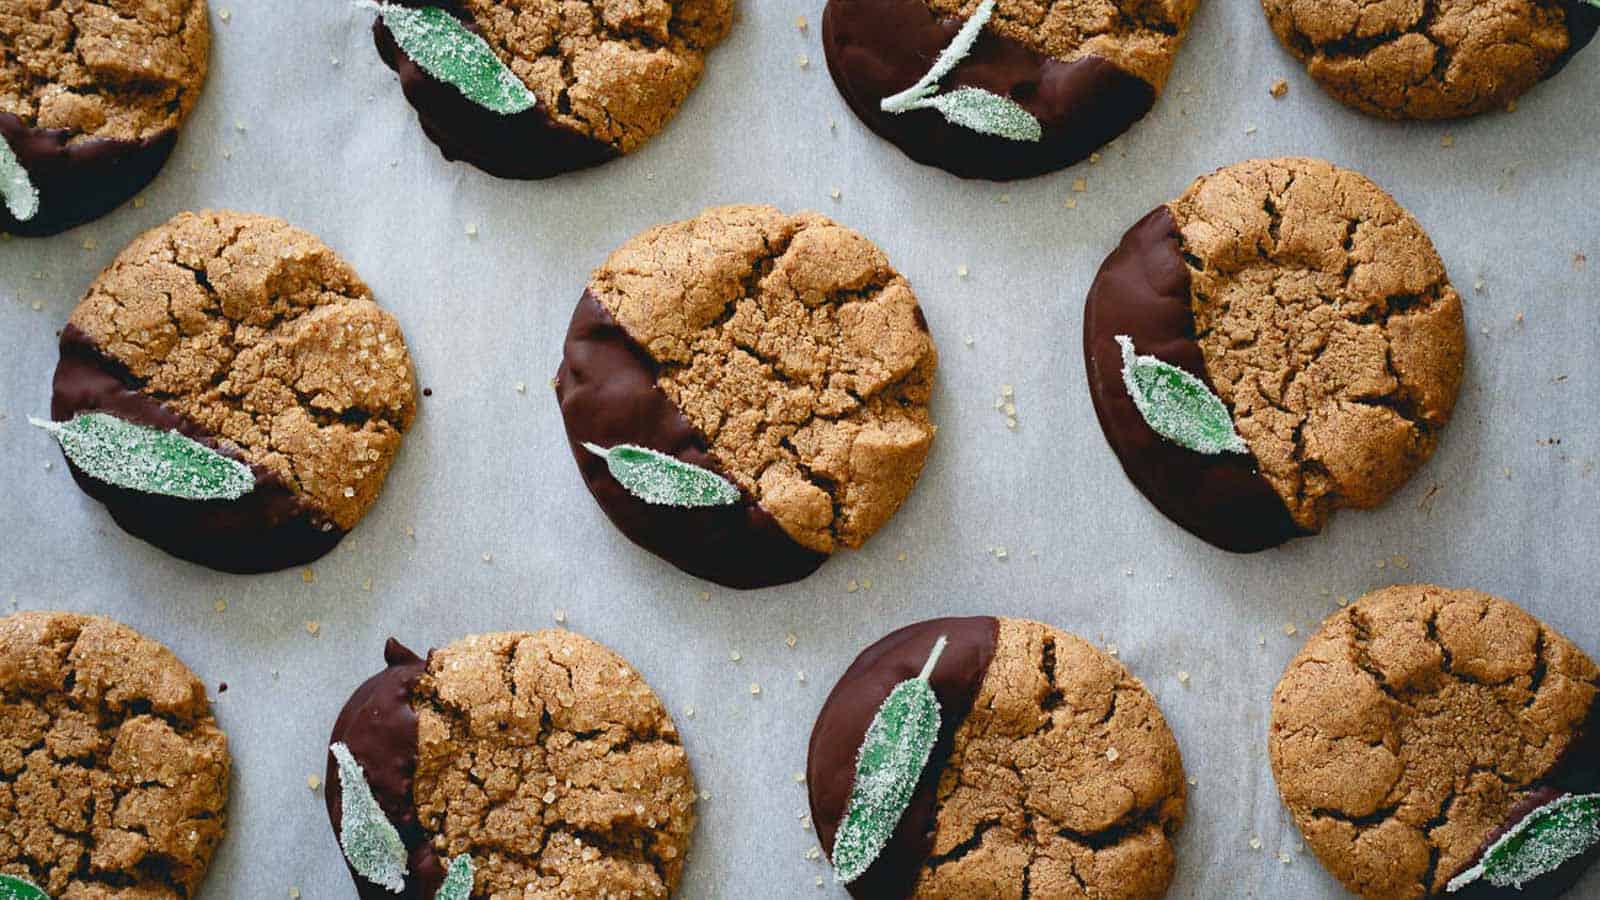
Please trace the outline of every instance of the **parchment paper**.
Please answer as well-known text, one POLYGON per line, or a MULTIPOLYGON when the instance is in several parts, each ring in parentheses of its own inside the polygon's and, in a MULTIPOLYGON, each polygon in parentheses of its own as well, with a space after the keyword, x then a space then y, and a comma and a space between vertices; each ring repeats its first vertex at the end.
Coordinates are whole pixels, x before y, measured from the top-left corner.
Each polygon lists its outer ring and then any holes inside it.
MULTIPOLYGON (((1338 598, 1401 580, 1475 587, 1517 600, 1593 654, 1600 652, 1595 604, 1600 368, 1600 244, 1594 206, 1600 51, 1591 50, 1508 113, 1434 126, 1368 120, 1327 99, 1275 42, 1255 2, 1206 0, 1158 107, 1098 162, 1019 184, 968 183, 913 163, 858 124, 829 82, 818 37, 822 0, 741 0, 740 20, 677 119, 641 152, 593 171, 541 183, 503 182, 441 159, 370 44, 371 13, 341 2, 212 0, 212 77, 168 167, 136 207, 53 239, 0 242, 0 605, 107 613, 170 645, 211 686, 236 762, 228 833, 203 892, 211 898, 350 897, 353 892, 309 774, 320 774, 331 720, 356 684, 382 667, 382 641, 393 634, 420 651, 473 631, 568 626, 615 648, 641 669, 675 714, 704 792, 684 898, 842 897, 803 822, 805 746, 817 707, 855 653, 892 628, 928 616, 985 613, 1042 619, 1115 648, 1161 702, 1194 781, 1172 897, 1341 897, 1282 811, 1265 758, 1269 695, 1284 665, 1338 598), (1319 155, 1370 174, 1430 231, 1465 301, 1471 339, 1466 386, 1435 458, 1380 511, 1340 513, 1325 534, 1251 557, 1218 552, 1169 524, 1127 482, 1099 432, 1086 390, 1080 351, 1082 300, 1098 264, 1128 226, 1204 172, 1251 156, 1319 155), (729 201, 816 208, 869 235, 914 284, 941 350, 935 450, 911 500, 863 551, 841 555, 803 583, 756 593, 734 593, 690 578, 630 545, 602 516, 577 477, 550 389, 568 319, 592 266, 635 231, 729 201), (374 510, 314 571, 237 578, 181 563, 125 535, 73 485, 49 438, 24 422, 47 411, 57 332, 93 277, 133 236, 183 210, 213 206, 273 213, 315 232, 352 263, 403 325, 429 396, 374 510), (1020 423, 1013 433, 993 401, 1012 384, 1020 423), (1291 86, 1281 101, 1267 91, 1281 77, 1291 86)), ((1594 874, 1572 896, 1600 895, 1594 874)))

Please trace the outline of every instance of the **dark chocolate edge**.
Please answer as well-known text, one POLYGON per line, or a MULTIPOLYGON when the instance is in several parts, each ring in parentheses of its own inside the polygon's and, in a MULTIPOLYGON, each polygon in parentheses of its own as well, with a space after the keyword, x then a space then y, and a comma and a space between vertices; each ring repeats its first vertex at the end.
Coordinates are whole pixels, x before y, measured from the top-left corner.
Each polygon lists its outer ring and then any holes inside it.
POLYGON ((845 813, 860 745, 873 715, 897 682, 917 676, 938 636, 946 635, 950 641, 929 679, 942 709, 939 737, 907 809, 890 840, 871 867, 847 887, 852 896, 877 900, 910 897, 921 869, 931 857, 936 820, 938 782, 953 749, 953 737, 972 707, 997 648, 999 620, 993 616, 930 619, 895 630, 861 652, 834 686, 818 714, 808 745, 807 780, 812 821, 824 851, 831 856, 836 830, 845 813))
MULTIPOLYGON (((1550 771, 1541 778, 1518 789, 1527 794, 1512 807, 1505 822, 1486 836, 1470 859, 1449 875, 1446 883, 1476 865, 1497 840, 1538 808, 1564 795, 1594 793, 1600 790, 1600 719, 1600 695, 1593 700, 1577 737, 1564 751, 1550 771)), ((1459 900, 1502 900, 1507 897, 1522 900, 1553 900, 1574 886, 1600 855, 1600 845, 1595 845, 1520 889, 1498 888, 1481 880, 1454 892, 1444 892, 1434 895, 1459 900)))
POLYGON ((829 0, 823 14, 822 37, 829 71, 842 97, 864 124, 919 163, 938 167, 958 176, 1002 181, 1036 176, 1075 164, 1129 129, 1155 106, 1156 87, 1094 54, 1068 62, 1041 54, 1016 41, 986 29, 966 59, 942 82, 945 89, 961 86, 979 87, 1014 99, 1042 122, 1045 137, 1038 143, 1020 142, 984 135, 946 122, 936 110, 917 110, 900 114, 884 113, 878 103, 919 80, 964 23, 958 18, 940 18, 920 0, 829 0), (866 65, 850 65, 844 57, 866 53, 866 65), (882 77, 873 79, 866 70, 877 70, 882 77))
POLYGON ((325 774, 325 803, 336 842, 342 825, 342 782, 330 746, 343 741, 362 770, 376 800, 400 835, 409 855, 404 891, 397 894, 364 879, 347 864, 361 900, 430 900, 442 884, 446 867, 417 818, 413 793, 415 772, 418 764, 418 716, 410 701, 417 683, 426 671, 426 662, 391 636, 384 649, 386 668, 363 683, 343 706, 330 735, 325 774))
MULTIPOLYGON (((431 76, 400 48, 380 17, 373 24, 374 43, 381 58, 399 77, 403 93, 416 112, 423 131, 447 160, 466 162, 491 175, 505 179, 538 180, 599 165, 621 155, 615 146, 582 134, 553 120, 542 99, 525 112, 505 116, 476 104, 452 86, 431 76)), ((411 7, 437 6, 453 15, 476 34, 482 32, 468 13, 454 0, 395 0, 411 7)))
POLYGON ((609 313, 588 288, 577 304, 564 344, 563 359, 556 377, 556 392, 571 450, 587 487, 607 516, 630 540, 690 574, 731 588, 750 589, 797 581, 815 571, 829 556, 801 546, 748 494, 731 506, 688 509, 648 504, 629 493, 610 474, 604 462, 582 446, 585 441, 608 447, 621 443, 636 444, 667 453, 690 464, 721 472, 704 437, 656 384, 660 367, 609 313))
POLYGON ((251 574, 279 570, 310 562, 332 550, 347 533, 321 512, 294 494, 273 471, 247 462, 235 447, 217 439, 215 434, 142 393, 139 380, 70 322, 60 334, 60 357, 52 381, 51 418, 63 422, 80 412, 102 411, 145 426, 175 430, 223 454, 249 464, 256 478, 256 488, 234 501, 193 501, 132 491, 97 481, 66 461, 80 489, 104 506, 123 530, 179 558, 225 572, 251 574))
POLYGON ((0 232, 32 237, 50 236, 99 218, 120 206, 152 181, 161 170, 176 145, 178 130, 168 129, 141 141, 94 139, 72 142, 77 133, 64 129, 46 129, 27 126, 19 116, 9 112, 0 112, 0 137, 8 143, 40 195, 39 211, 27 222, 17 220, 4 205, 0 203, 0 232))
POLYGON ((1600 28, 1600 7, 1594 6, 1584 0, 1560 0, 1570 41, 1568 46, 1543 76, 1545 80, 1553 77, 1565 68, 1577 54, 1592 42, 1600 28))
POLYGON ((1181 235, 1169 208, 1163 204, 1132 227, 1102 265, 1086 297, 1083 331, 1085 366, 1093 406, 1105 437, 1130 480, 1165 516, 1192 533, 1223 550, 1254 553, 1307 533, 1294 523, 1282 499, 1260 473, 1254 454, 1200 454, 1165 440, 1150 428, 1138 411, 1121 376, 1121 352, 1114 335, 1130 334, 1139 353, 1153 356, 1185 370, 1211 384, 1195 334, 1188 267, 1181 250, 1181 235))

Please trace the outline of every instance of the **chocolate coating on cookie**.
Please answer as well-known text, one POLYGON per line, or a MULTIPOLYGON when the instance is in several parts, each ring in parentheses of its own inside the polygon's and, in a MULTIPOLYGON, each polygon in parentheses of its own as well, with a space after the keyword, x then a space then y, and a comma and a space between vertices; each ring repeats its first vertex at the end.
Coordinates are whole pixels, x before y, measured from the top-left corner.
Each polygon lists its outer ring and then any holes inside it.
POLYGON ((98 218, 119 206, 155 178, 175 146, 178 132, 171 130, 137 141, 94 139, 74 141, 72 130, 31 128, 14 114, 0 111, 0 138, 8 142, 40 196, 39 212, 26 222, 15 219, 5 205, 0 203, 0 231, 29 237, 53 235, 98 218))
POLYGON ((1600 670, 1582 651, 1511 603, 1478 592, 1421 585, 1398 585, 1371 593, 1328 619, 1288 667, 1273 696, 1269 751, 1280 793, 1312 850, 1347 888, 1365 897, 1554 897, 1577 879, 1592 853, 1514 892, 1483 883, 1447 895, 1447 882, 1474 864, 1493 840, 1535 808, 1563 793, 1590 793, 1598 789, 1595 716, 1600 691, 1600 670))
POLYGON ((831 855, 835 834, 845 815, 855 775, 858 752, 872 718, 897 684, 918 675, 940 635, 949 641, 929 681, 940 704, 940 735, 909 805, 884 850, 869 869, 847 887, 854 897, 886 899, 911 896, 919 872, 932 854, 938 789, 942 772, 952 750, 955 732, 966 716, 993 659, 1000 621, 992 617, 938 618, 907 626, 879 640, 860 654, 831 691, 813 727, 808 750, 807 777, 812 820, 824 850, 831 855))
POLYGON ((144 0, 134 4, 92 0, 63 3, 19 2, 0 5, 0 137, 8 143, 39 193, 40 209, 32 219, 20 223, 0 204, 0 231, 23 235, 51 235, 104 215, 125 201, 153 179, 173 150, 179 129, 196 102, 208 70, 210 37, 205 0, 144 0))
MULTIPOLYGON (((453 86, 437 79, 416 64, 396 43, 392 34, 380 18, 373 26, 375 44, 383 61, 398 74, 404 95, 415 109, 421 126, 446 159, 464 161, 498 177, 512 179, 541 179, 601 164, 620 154, 614 147, 554 121, 542 99, 523 113, 504 115, 475 104, 453 86)), ((430 0, 394 0, 399 4, 417 7, 438 6, 460 19, 474 34, 482 31, 457 3, 430 0)))
POLYGON ((1103 264, 1089 292, 1084 315, 1084 351, 1091 398, 1104 434, 1131 481, 1159 510, 1185 529, 1226 551, 1251 552, 1275 546, 1301 534, 1274 488, 1261 475, 1254 457, 1247 454, 1202 454, 1169 441, 1150 428, 1130 397, 1122 375, 1123 360, 1115 336, 1129 335, 1139 353, 1152 355, 1209 382, 1191 311, 1189 271, 1181 255, 1178 230, 1169 209, 1162 205, 1134 226, 1103 264))
POLYGON ((932 620, 898 632, 863 653, 829 695, 813 732, 808 765, 813 817, 825 849, 830 850, 848 802, 861 740, 878 707, 898 682, 916 676, 939 634, 951 638, 932 679, 941 707, 941 738, 887 850, 849 890, 859 898, 1034 897, 1100 896, 1152 900, 1164 895, 1177 864, 1172 839, 1183 823, 1186 799, 1182 762, 1175 739, 1150 694, 1118 661, 1079 638, 1036 621, 979 618, 932 620), (962 650, 944 674, 951 650, 962 650))
POLYGON ((913 85, 925 75, 971 13, 973 4, 923 0, 829 0, 823 15, 822 37, 831 76, 847 103, 862 121, 913 159, 963 177, 1002 180, 1035 176, 1075 163, 1128 129, 1150 110, 1194 7, 1190 2, 1147 4, 1139 9, 1150 20, 1124 35, 1116 16, 1081 33, 1076 26, 1024 25, 1026 10, 1012 27, 1005 21, 1010 5, 1003 2, 968 56, 944 81, 942 90, 974 86, 1014 100, 1041 122, 1044 137, 1039 142, 1015 141, 982 134, 948 122, 938 111, 926 109, 894 114, 881 110, 880 101, 913 85), (1048 35, 1030 42, 1021 36, 1036 29, 1048 35))
MULTIPOLYGON (((339 543, 345 533, 323 514, 300 500, 271 470, 251 464, 257 487, 236 501, 198 501, 152 495, 115 486, 89 477, 67 460, 75 480, 83 491, 102 503, 120 527, 175 556, 222 571, 245 574, 278 570, 318 559, 339 543)), ((214 434, 140 392, 137 380, 121 365, 100 352, 82 331, 69 323, 61 336, 60 357, 52 382, 51 417, 64 422, 79 413, 104 412, 141 425, 177 431, 224 454, 248 463, 235 449, 217 441, 214 434)))
POLYGON ((800 580, 818 568, 828 555, 799 546, 748 494, 735 505, 692 509, 650 504, 632 495, 611 476, 604 461, 582 447, 586 441, 606 448, 625 443, 652 448, 694 465, 717 470, 703 437, 656 384, 659 367, 618 325, 587 289, 579 302, 568 331, 556 388, 572 452, 589 490, 608 517, 632 541, 692 575, 734 588, 757 588, 800 580))
POLYGON ((497 177, 536 180, 596 165, 636 149, 667 124, 699 80, 707 52, 726 35, 732 20, 732 0, 664 0, 660 3, 620 5, 583 0, 567 4, 519 5, 497 0, 395 0, 410 7, 435 6, 445 9, 481 37, 538 99, 534 108, 506 116, 478 106, 456 89, 425 72, 398 45, 381 19, 374 26, 375 43, 382 58, 397 74, 426 134, 448 159, 466 161, 497 177))
POLYGON ((263 572, 308 562, 329 551, 374 503, 415 411, 415 389, 409 353, 398 325, 351 268, 315 237, 278 219, 240 212, 183 213, 132 241, 91 285, 63 333, 51 412, 59 421, 79 412, 99 410, 187 434, 249 464, 258 476, 256 489, 237 501, 187 501, 113 488, 73 472, 85 490, 103 502, 126 530, 183 558, 232 572, 263 572))
MULTIPOLYGON (((408 851, 407 877, 404 890, 397 895, 350 872, 361 900, 430 900, 443 882, 446 866, 418 822, 412 791, 418 760, 418 716, 412 705, 412 695, 427 663, 392 637, 384 648, 385 669, 361 685, 341 709, 329 740, 330 745, 343 742, 361 767, 378 804, 399 833, 408 851)), ((329 751, 326 766, 326 807, 336 838, 342 826, 342 785, 336 760, 329 751)))

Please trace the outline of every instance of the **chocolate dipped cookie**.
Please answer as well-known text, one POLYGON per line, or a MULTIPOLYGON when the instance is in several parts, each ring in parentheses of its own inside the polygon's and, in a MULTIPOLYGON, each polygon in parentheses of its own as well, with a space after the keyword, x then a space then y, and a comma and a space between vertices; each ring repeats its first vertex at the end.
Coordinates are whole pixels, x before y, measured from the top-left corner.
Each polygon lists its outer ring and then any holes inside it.
POLYGON ((402 90, 416 111, 421 127, 447 159, 465 161, 498 178, 538 179, 593 166, 638 149, 670 121, 701 77, 708 52, 725 37, 732 25, 733 0, 651 0, 623 3, 582 0, 530 4, 503 0, 395 0, 379 3, 373 37, 382 60, 399 75, 402 90))
POLYGON ((1600 828, 1600 753, 1594 726, 1600 669, 1571 642, 1512 603, 1478 592, 1415 584, 1379 589, 1330 617, 1288 666, 1273 695, 1269 745, 1271 765, 1282 798, 1312 851, 1346 888, 1364 898, 1554 898, 1574 883, 1595 857, 1600 828))
POLYGON ((1055 0, 1043 4, 1029 0, 827 0, 822 23, 822 38, 830 73, 846 103, 867 126, 915 160, 965 177, 1004 180, 1035 176, 1073 164, 1127 130, 1153 108, 1199 0, 1055 0))
POLYGON ((1451 415, 1464 370, 1465 332, 1461 301, 1422 227, 1382 189, 1360 174, 1318 160, 1289 158, 1243 162, 1200 178, 1177 200, 1158 208, 1133 227, 1103 264, 1088 294, 1084 318, 1084 349, 1091 398, 1105 435, 1131 481, 1171 520, 1218 547, 1237 552, 1257 551, 1321 529, 1335 508, 1377 506, 1402 486, 1429 457, 1451 415))
POLYGON ((268 572, 309 562, 329 552, 374 504, 417 405, 411 361, 399 326, 350 266, 314 236, 275 218, 233 212, 184 213, 135 239, 96 279, 62 331, 49 422, 37 422, 59 438, 75 479, 126 531, 182 558, 226 572, 268 572))
POLYGON ((818 715, 810 740, 806 772, 811 812, 819 839, 852 896, 873 899, 954 897, 1082 897, 1157 898, 1164 895, 1175 871, 1173 839, 1185 818, 1186 788, 1178 746, 1152 696, 1122 664, 1079 638, 1041 623, 1004 617, 930 619, 895 631, 863 651, 834 686, 818 715), (900 809, 875 807, 891 775, 902 784, 900 809), (920 731, 926 742, 918 755, 883 751, 920 731), (928 695, 920 709, 914 702, 918 690, 928 695))
POLYGON ((1600 26, 1600 6, 1589 0, 1449 0, 1433 3, 1340 4, 1282 0, 1261 0, 1267 19, 1283 46, 1306 66, 1308 72, 1330 96, 1362 112, 1391 119, 1439 119, 1472 115, 1505 106, 1556 72, 1592 40, 1600 26))
POLYGON ((18 880, 56 898, 139 898, 143 900, 180 900, 195 897, 225 830, 230 764, 227 741, 213 716, 203 684, 167 648, 124 625, 101 617, 59 612, 21 612, 0 619, 0 896, 33 897, 33 893, 16 893, 18 880))
POLYGON ((195 104, 207 75, 210 41, 206 0, 0 0, 0 213, 0 232, 46 236, 98 218, 125 202, 157 175, 175 146, 179 130, 195 104))
POLYGON ((327 771, 327 809, 362 900, 529 896, 666 898, 677 890, 694 826, 695 783, 674 722, 650 687, 623 659, 598 643, 564 630, 471 635, 421 658, 391 639, 384 651, 387 668, 360 686, 344 707, 333 729, 327 771))
POLYGON ((693 575, 739 589, 803 579, 840 547, 859 547, 894 514, 916 483, 934 435, 927 408, 937 362, 934 345, 911 287, 867 238, 814 213, 786 214, 768 206, 713 208, 690 220, 657 226, 628 241, 592 274, 568 331, 555 389, 578 468, 600 507, 628 538, 693 575))

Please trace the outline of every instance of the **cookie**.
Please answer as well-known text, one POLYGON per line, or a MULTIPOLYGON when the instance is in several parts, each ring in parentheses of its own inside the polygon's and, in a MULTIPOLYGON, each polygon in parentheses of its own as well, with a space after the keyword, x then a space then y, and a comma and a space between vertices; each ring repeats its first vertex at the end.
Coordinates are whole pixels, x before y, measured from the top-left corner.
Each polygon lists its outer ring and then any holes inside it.
MULTIPOLYGON (((1333 509, 1376 507, 1403 485, 1431 454, 1453 408, 1463 373, 1465 338, 1461 301, 1429 239, 1415 220, 1378 186, 1359 174, 1315 159, 1245 161, 1196 180, 1179 199, 1156 209, 1131 229, 1103 264, 1087 296, 1083 341, 1090 392, 1104 434, 1131 480, 1161 512, 1196 535, 1230 552, 1256 551, 1321 529, 1333 509), (1215 405, 1233 443, 1223 448, 1184 439, 1171 416, 1215 405), (1129 388, 1129 374, 1189 381, 1182 398, 1165 394, 1154 421, 1129 388), (1139 359, 1130 371, 1127 350, 1139 359)), ((1211 422, 1207 417, 1182 416, 1189 426, 1211 422)))
POLYGON ((907 808, 875 862, 846 887, 860 898, 951 897, 1161 897, 1172 879, 1175 863, 1172 840, 1185 818, 1186 788, 1179 749, 1152 696, 1121 664, 1081 639, 1042 623, 1006 618, 974 617, 927 620, 895 631, 862 652, 831 691, 815 722, 808 751, 807 780, 813 822, 824 850, 834 857, 835 839, 854 785, 858 753, 870 722, 898 682, 917 677, 940 636, 948 640, 928 679, 941 708, 939 735, 907 808))
POLYGON ((96 279, 62 331, 51 405, 52 419, 63 423, 80 414, 98 413, 163 431, 175 431, 248 466, 253 486, 235 500, 199 500, 129 489, 71 466, 79 487, 104 505, 123 529, 179 557, 229 572, 264 572, 309 562, 328 552, 373 504, 416 409, 412 363, 397 322, 376 304, 358 275, 317 238, 276 218, 233 212, 184 213, 135 239, 96 279))
POLYGON ((1576 879, 1593 852, 1516 891, 1495 892, 1486 880, 1447 893, 1448 883, 1477 864, 1486 846, 1532 809, 1566 793, 1593 793, 1600 785, 1599 749, 1592 726, 1600 675, 1594 663, 1572 643, 1510 602, 1474 591, 1401 584, 1376 591, 1330 617, 1289 665, 1274 693, 1268 750, 1278 789, 1310 848, 1347 888, 1365 898, 1474 897, 1553 897, 1576 879))
POLYGON ((225 830, 230 764, 227 741, 212 715, 203 684, 167 648, 119 623, 101 617, 55 612, 22 612, 0 619, 0 873, 29 880, 56 898, 133 897, 166 900, 194 897, 225 830))
POLYGON ((658 226, 630 239, 593 272, 570 325, 555 388, 574 455, 592 495, 619 529, 636 543, 696 576, 739 589, 803 579, 839 547, 859 547, 899 509, 920 474, 934 433, 927 407, 938 358, 912 288, 864 236, 814 213, 785 214, 771 207, 733 206, 709 209, 694 219, 658 226), (608 463, 586 447, 642 446, 726 480, 728 503, 691 508, 648 501, 616 479, 608 463))
POLYGON ((823 16, 822 38, 830 73, 845 102, 867 126, 915 160, 965 177, 1004 180, 1034 176, 1074 164, 1127 130, 1153 108, 1199 0, 1109 0, 1042 3, 1019 0, 828 0, 823 16), (943 105, 965 103, 1007 109, 1009 118, 1034 123, 1011 135, 972 127, 941 111, 943 105), (961 61, 942 74, 933 65, 948 48, 966 43, 958 36, 967 22, 981 22, 981 32, 961 61), (914 96, 903 93, 921 84, 914 96))
MULTIPOLYGON (((391 638, 385 649, 386 669, 360 686, 339 715, 330 742, 347 746, 387 819, 404 841, 408 872, 402 889, 394 892, 354 874, 362 900, 433 898, 450 862, 464 855, 472 859, 476 896, 667 898, 679 884, 695 821, 695 783, 674 722, 645 680, 612 650, 567 630, 472 635, 421 659, 391 638)), ((341 833, 344 783, 332 752, 327 767, 327 807, 335 834, 341 833)))
POLYGON ((0 159, 0 182, 4 182, 9 161, 19 164, 28 184, 4 190, 6 203, 0 203, 0 231, 26 235, 52 235, 109 213, 154 179, 175 146, 179 130, 197 100, 207 74, 210 40, 206 0, 144 0, 134 3, 105 0, 0 0, 0 131, 12 160, 0 159), (18 206, 23 193, 37 202, 18 206))
POLYGON ((1470 2, 1376 4, 1372 5, 1311 3, 1294 0, 1261 0, 1269 23, 1279 39, 1330 96, 1365 113, 1393 119, 1436 119, 1466 116, 1503 107, 1561 69, 1572 56, 1591 41, 1600 25, 1600 8, 1585 0, 1474 0, 1470 2))
POLYGON ((539 179, 596 165, 639 149, 671 120, 701 77, 708 52, 726 36, 732 25, 733 0, 648 0, 622 3, 587 0, 528 4, 504 0, 393 0, 381 8, 373 33, 380 57, 396 73, 424 131, 447 159, 464 161, 500 178, 539 179), (463 46, 491 53, 468 78, 499 80, 496 90, 520 99, 508 104, 487 103, 449 69, 463 46), (415 24, 406 12, 431 7, 443 12, 437 20, 415 24), (440 53, 444 67, 429 60, 440 53))

